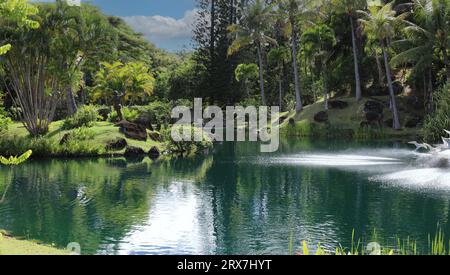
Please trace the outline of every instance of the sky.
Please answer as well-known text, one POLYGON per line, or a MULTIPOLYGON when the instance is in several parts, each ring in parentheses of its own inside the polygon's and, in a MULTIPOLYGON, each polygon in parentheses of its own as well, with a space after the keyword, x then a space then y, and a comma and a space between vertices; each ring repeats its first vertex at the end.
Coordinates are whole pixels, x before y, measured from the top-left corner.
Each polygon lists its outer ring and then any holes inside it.
MULTIPOLYGON (((191 49, 192 26, 195 21, 196 13, 195 4, 195 0, 91 0, 87 1, 83 0, 82 2, 89 2, 101 8, 101 10, 107 14, 121 17, 136 31, 141 33, 150 41, 159 47, 172 52, 191 49)), ((41 0, 41 2, 48 2, 52 0, 41 0)))

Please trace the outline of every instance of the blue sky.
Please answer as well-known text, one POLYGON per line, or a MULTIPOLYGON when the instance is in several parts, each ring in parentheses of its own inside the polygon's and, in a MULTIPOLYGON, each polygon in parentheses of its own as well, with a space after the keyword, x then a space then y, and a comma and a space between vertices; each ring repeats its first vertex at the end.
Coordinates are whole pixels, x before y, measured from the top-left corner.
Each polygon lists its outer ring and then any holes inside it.
MULTIPOLYGON (((83 0, 82 2, 90 2, 101 8, 101 10, 108 14, 122 17, 129 25, 138 32, 143 33, 146 38, 161 48, 171 51, 188 50, 191 48, 192 27, 196 17, 195 0, 93 0, 87 1, 83 0)), ((52 1, 50 0, 40 0, 43 1, 52 1)))

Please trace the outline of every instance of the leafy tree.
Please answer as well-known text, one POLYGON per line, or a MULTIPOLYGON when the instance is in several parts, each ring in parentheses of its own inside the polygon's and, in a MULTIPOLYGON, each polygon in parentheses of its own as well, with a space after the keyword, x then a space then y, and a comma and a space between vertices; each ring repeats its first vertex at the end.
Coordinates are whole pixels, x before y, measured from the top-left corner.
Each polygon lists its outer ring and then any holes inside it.
POLYGON ((234 39, 228 50, 230 56, 242 48, 249 45, 255 45, 257 52, 257 58, 259 69, 259 76, 262 104, 266 105, 266 100, 264 78, 264 63, 263 59, 264 53, 263 54, 264 48, 267 43, 277 44, 276 40, 264 34, 268 31, 273 18, 273 9, 272 5, 267 5, 261 0, 256 0, 244 8, 242 20, 239 24, 230 25, 229 30, 234 39))
POLYGON ((127 103, 135 103, 140 101, 153 94, 155 80, 151 73, 149 68, 142 63, 130 63, 124 64, 118 61, 111 64, 104 62, 100 71, 95 75, 95 81, 94 98, 98 100, 103 100, 112 105, 117 113, 120 120, 124 119, 122 112, 122 104, 127 103))
POLYGON ((249 86, 251 81, 258 78, 259 74, 259 70, 258 65, 257 65, 253 63, 249 64, 242 64, 238 65, 235 71, 235 76, 237 81, 243 83, 244 88, 247 96, 250 96, 249 86))
POLYGON ((405 13, 397 15, 395 10, 393 8, 393 2, 392 2, 381 7, 377 6, 371 6, 369 12, 359 11, 364 17, 364 18, 360 20, 364 31, 368 34, 376 37, 380 44, 383 53, 387 80, 390 94, 393 117, 393 128, 397 130, 401 128, 393 85, 391 69, 389 61, 389 55, 388 51, 390 47, 390 41, 392 41, 398 27, 405 23, 405 19, 410 14, 405 13))
POLYGON ((331 59, 334 52, 333 48, 336 44, 336 40, 335 35, 332 29, 325 25, 318 25, 305 31, 302 36, 302 40, 306 49, 307 54, 317 59, 318 69, 322 74, 324 85, 324 106, 325 110, 328 110, 328 90, 329 70, 328 65, 331 59))
POLYGON ((303 109, 303 105, 301 95, 301 81, 299 71, 297 58, 298 56, 298 48, 299 38, 301 34, 301 30, 299 29, 299 25, 306 23, 318 14, 315 9, 322 4, 323 0, 279 0, 278 3, 279 13, 281 13, 286 19, 290 28, 291 43, 292 57, 292 63, 294 79, 294 84, 296 100, 296 111, 299 112, 303 109))
POLYGON ((276 47, 271 50, 268 54, 268 58, 269 64, 272 64, 276 73, 277 83, 278 81, 279 102, 279 106, 281 110, 283 107, 283 99, 284 95, 283 90, 283 79, 284 67, 285 65, 288 61, 290 57, 289 51, 287 48, 283 47, 276 47))
MULTIPOLYGON (((5 27, 12 28, 30 28, 34 29, 39 27, 39 23, 36 21, 30 18, 30 16, 37 14, 38 11, 36 7, 30 4, 29 4, 27 0, 0 0, 0 27, 5 28, 5 27)), ((4 41, 0 40, 0 55, 7 53, 11 48, 11 43, 4 44, 4 41)))

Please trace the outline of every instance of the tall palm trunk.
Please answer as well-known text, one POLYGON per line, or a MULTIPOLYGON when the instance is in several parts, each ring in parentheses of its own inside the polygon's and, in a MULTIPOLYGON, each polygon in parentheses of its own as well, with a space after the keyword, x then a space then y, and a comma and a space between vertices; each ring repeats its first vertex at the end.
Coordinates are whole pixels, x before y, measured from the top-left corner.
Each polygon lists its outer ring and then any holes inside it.
POLYGON ((70 116, 74 115, 77 111, 77 106, 75 98, 73 92, 72 87, 68 87, 66 91, 66 99, 67 103, 68 115, 70 116))
POLYGON ((280 111, 283 111, 283 84, 281 78, 280 78, 278 82, 279 94, 279 105, 280 111))
POLYGON ((327 76, 327 72, 326 65, 324 65, 323 75, 324 83, 324 109, 327 110, 329 109, 328 104, 328 87, 327 76))
POLYGON ((264 74, 264 69, 262 55, 262 50, 261 45, 259 42, 257 46, 257 51, 259 67, 259 74, 260 86, 262 102, 263 105, 266 106, 265 89, 264 81, 264 77, 263 72, 264 74))
POLYGON ((385 68, 386 72, 386 76, 388 84, 391 100, 392 109, 393 117, 393 129, 399 130, 401 128, 399 120, 398 108, 397 107, 394 90, 393 88, 393 84, 391 76, 391 71, 389 63, 389 59, 388 54, 384 45, 384 43, 382 47, 384 58, 385 68))
POLYGON ((293 67, 294 81, 296 100, 296 111, 299 112, 301 111, 303 107, 301 99, 301 93, 300 80, 297 63, 297 33, 296 29, 295 24, 291 23, 293 31, 292 36, 292 61, 293 67))
POLYGON ((375 57, 377 66, 378 74, 378 78, 379 86, 382 87, 384 86, 384 75, 380 58, 378 54, 376 53, 375 52, 375 57))
POLYGON ((359 102, 362 96, 361 85, 359 69, 358 58, 356 41, 356 37, 354 24, 353 17, 349 16, 350 18, 352 37, 352 44, 354 60, 355 81, 356 85, 356 98, 359 102))

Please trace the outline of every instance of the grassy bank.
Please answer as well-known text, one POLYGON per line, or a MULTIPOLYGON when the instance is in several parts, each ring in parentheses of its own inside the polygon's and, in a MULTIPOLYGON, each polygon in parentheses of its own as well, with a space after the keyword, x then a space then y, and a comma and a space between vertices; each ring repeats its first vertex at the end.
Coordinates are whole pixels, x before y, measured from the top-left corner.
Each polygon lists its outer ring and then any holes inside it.
POLYGON ((46 156, 57 157, 83 157, 96 156, 123 155, 126 149, 116 150, 110 150, 106 149, 107 143, 120 139, 126 139, 127 145, 143 149, 147 153, 154 145, 163 152, 165 145, 161 142, 157 142, 150 139, 146 141, 140 141, 126 138, 113 123, 107 122, 96 122, 93 127, 80 129, 68 130, 62 129, 63 121, 58 121, 51 124, 48 132, 45 136, 38 138, 31 138, 22 123, 18 122, 13 123, 6 132, 0 135, 0 154, 5 155, 17 155, 22 153, 29 149, 33 149, 33 157, 40 157, 46 156), (75 134, 77 136, 77 140, 67 142, 61 146, 60 142, 66 134, 75 134))
POLYGON ((69 252, 45 245, 40 244, 34 241, 24 240, 19 240, 9 236, 4 232, 0 231, 0 255, 69 255, 69 252))
POLYGON ((284 119, 281 125, 281 131, 282 135, 290 137, 308 137, 331 138, 347 138, 356 140, 375 139, 405 139, 416 138, 420 132, 420 128, 405 128, 408 121, 419 115, 419 111, 411 111, 407 112, 407 98, 401 97, 397 98, 398 102, 402 130, 395 130, 387 126, 385 121, 389 120, 392 116, 389 108, 385 108, 383 112, 383 123, 382 127, 361 127, 361 123, 365 120, 363 110, 367 101, 372 100, 385 103, 389 102, 389 98, 381 96, 379 97, 365 98, 359 101, 352 97, 343 97, 332 99, 346 102, 349 105, 343 109, 330 109, 327 111, 328 117, 328 122, 324 123, 319 123, 314 120, 315 115, 324 110, 324 102, 318 102, 305 107, 298 115, 294 111, 281 114, 284 119))

